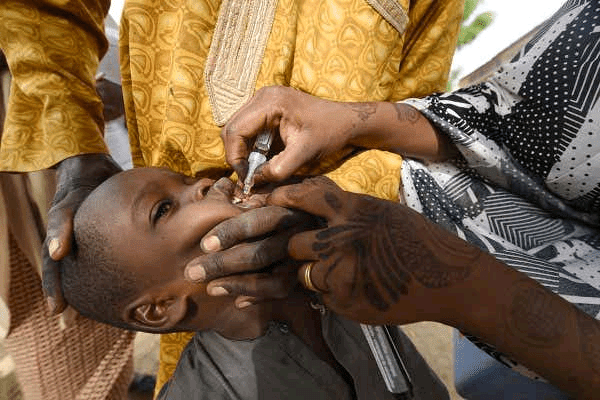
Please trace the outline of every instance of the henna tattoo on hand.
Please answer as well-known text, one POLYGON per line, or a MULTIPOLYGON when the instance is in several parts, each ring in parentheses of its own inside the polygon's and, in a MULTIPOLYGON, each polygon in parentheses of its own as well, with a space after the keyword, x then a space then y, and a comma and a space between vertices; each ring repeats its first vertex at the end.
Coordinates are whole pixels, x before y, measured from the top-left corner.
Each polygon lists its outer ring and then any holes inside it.
POLYGON ((374 115, 377 109, 377 105, 374 103, 347 103, 351 110, 357 114, 360 120, 364 122, 368 120, 372 115, 374 115))
POLYGON ((324 195, 324 198, 326 202, 334 211, 338 211, 342 209, 342 204, 338 197, 334 195, 330 192, 326 192, 324 195))
MULTIPOLYGON (((409 285, 414 277, 420 284, 430 288, 443 288, 465 280, 469 275, 475 261, 480 255, 480 251, 458 238, 438 228, 431 227, 421 215, 405 207, 371 198, 361 199, 360 207, 355 207, 356 214, 350 217, 348 223, 331 227, 318 233, 312 250, 318 251, 320 260, 325 260, 335 253, 343 257, 352 257, 355 268, 353 272, 351 296, 357 296, 359 289, 375 308, 384 311, 399 300, 401 295, 408 293, 409 285)), ((342 203, 335 193, 327 192, 323 194, 327 205, 337 212, 341 207, 342 203)), ((328 271, 328 277, 340 263, 339 257, 328 271)))
POLYGON ((406 121, 412 124, 416 123, 420 116, 420 112, 414 108, 410 106, 400 103, 395 103, 393 104, 397 114, 398 121, 406 121))
POLYGON ((549 292, 532 281, 528 279, 518 282, 514 287, 513 298, 506 315, 506 321, 508 329, 515 338, 531 346, 542 348, 547 348, 557 346, 568 332, 568 326, 569 306, 558 297, 549 292))

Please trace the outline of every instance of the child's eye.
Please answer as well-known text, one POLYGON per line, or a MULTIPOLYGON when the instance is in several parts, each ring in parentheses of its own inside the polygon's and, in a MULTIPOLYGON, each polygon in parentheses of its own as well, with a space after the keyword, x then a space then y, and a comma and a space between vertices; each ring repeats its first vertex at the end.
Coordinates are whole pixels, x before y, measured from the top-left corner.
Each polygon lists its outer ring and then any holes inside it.
POLYGON ((172 208, 172 204, 171 200, 163 200, 159 202, 159 203, 155 208, 155 212, 153 217, 152 220, 155 225, 159 220, 161 218, 167 214, 171 209, 172 208))

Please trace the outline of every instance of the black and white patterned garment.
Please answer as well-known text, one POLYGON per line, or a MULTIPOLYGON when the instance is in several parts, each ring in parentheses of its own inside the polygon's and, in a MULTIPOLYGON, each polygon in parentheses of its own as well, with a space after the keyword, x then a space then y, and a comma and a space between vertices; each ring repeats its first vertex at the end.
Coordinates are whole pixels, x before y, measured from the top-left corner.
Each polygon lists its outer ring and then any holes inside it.
MULTIPOLYGON (((525 273, 594 317, 600 318, 600 1, 568 1, 511 62, 503 66, 493 78, 482 84, 450 93, 406 102, 416 107, 453 141, 463 157, 452 163, 423 163, 411 160, 404 160, 403 171, 404 196, 408 205, 472 243, 488 251, 507 264, 525 273)), ((509 366, 526 373, 525 369, 480 342, 481 347, 509 366)))

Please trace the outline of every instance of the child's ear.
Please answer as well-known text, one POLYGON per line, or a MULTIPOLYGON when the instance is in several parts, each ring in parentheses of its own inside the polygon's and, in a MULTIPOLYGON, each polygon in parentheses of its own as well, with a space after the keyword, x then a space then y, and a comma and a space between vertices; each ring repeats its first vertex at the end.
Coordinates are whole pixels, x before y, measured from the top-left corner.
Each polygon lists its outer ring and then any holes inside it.
POLYGON ((186 316, 188 304, 185 297, 181 296, 179 297, 153 298, 149 296, 143 296, 130 303, 125 309, 123 318, 126 323, 139 330, 157 332, 163 332, 173 330, 177 325, 186 316))

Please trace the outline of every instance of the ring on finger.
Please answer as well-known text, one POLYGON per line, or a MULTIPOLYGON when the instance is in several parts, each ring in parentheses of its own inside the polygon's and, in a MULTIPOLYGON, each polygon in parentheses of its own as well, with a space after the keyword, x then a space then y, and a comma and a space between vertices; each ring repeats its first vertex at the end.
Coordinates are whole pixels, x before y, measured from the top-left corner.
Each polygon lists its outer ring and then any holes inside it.
POLYGON ((320 293, 321 291, 316 288, 312 281, 311 277, 311 273, 312 269, 316 262, 317 261, 312 261, 314 262, 310 262, 305 265, 304 280, 304 286, 309 290, 320 293))

